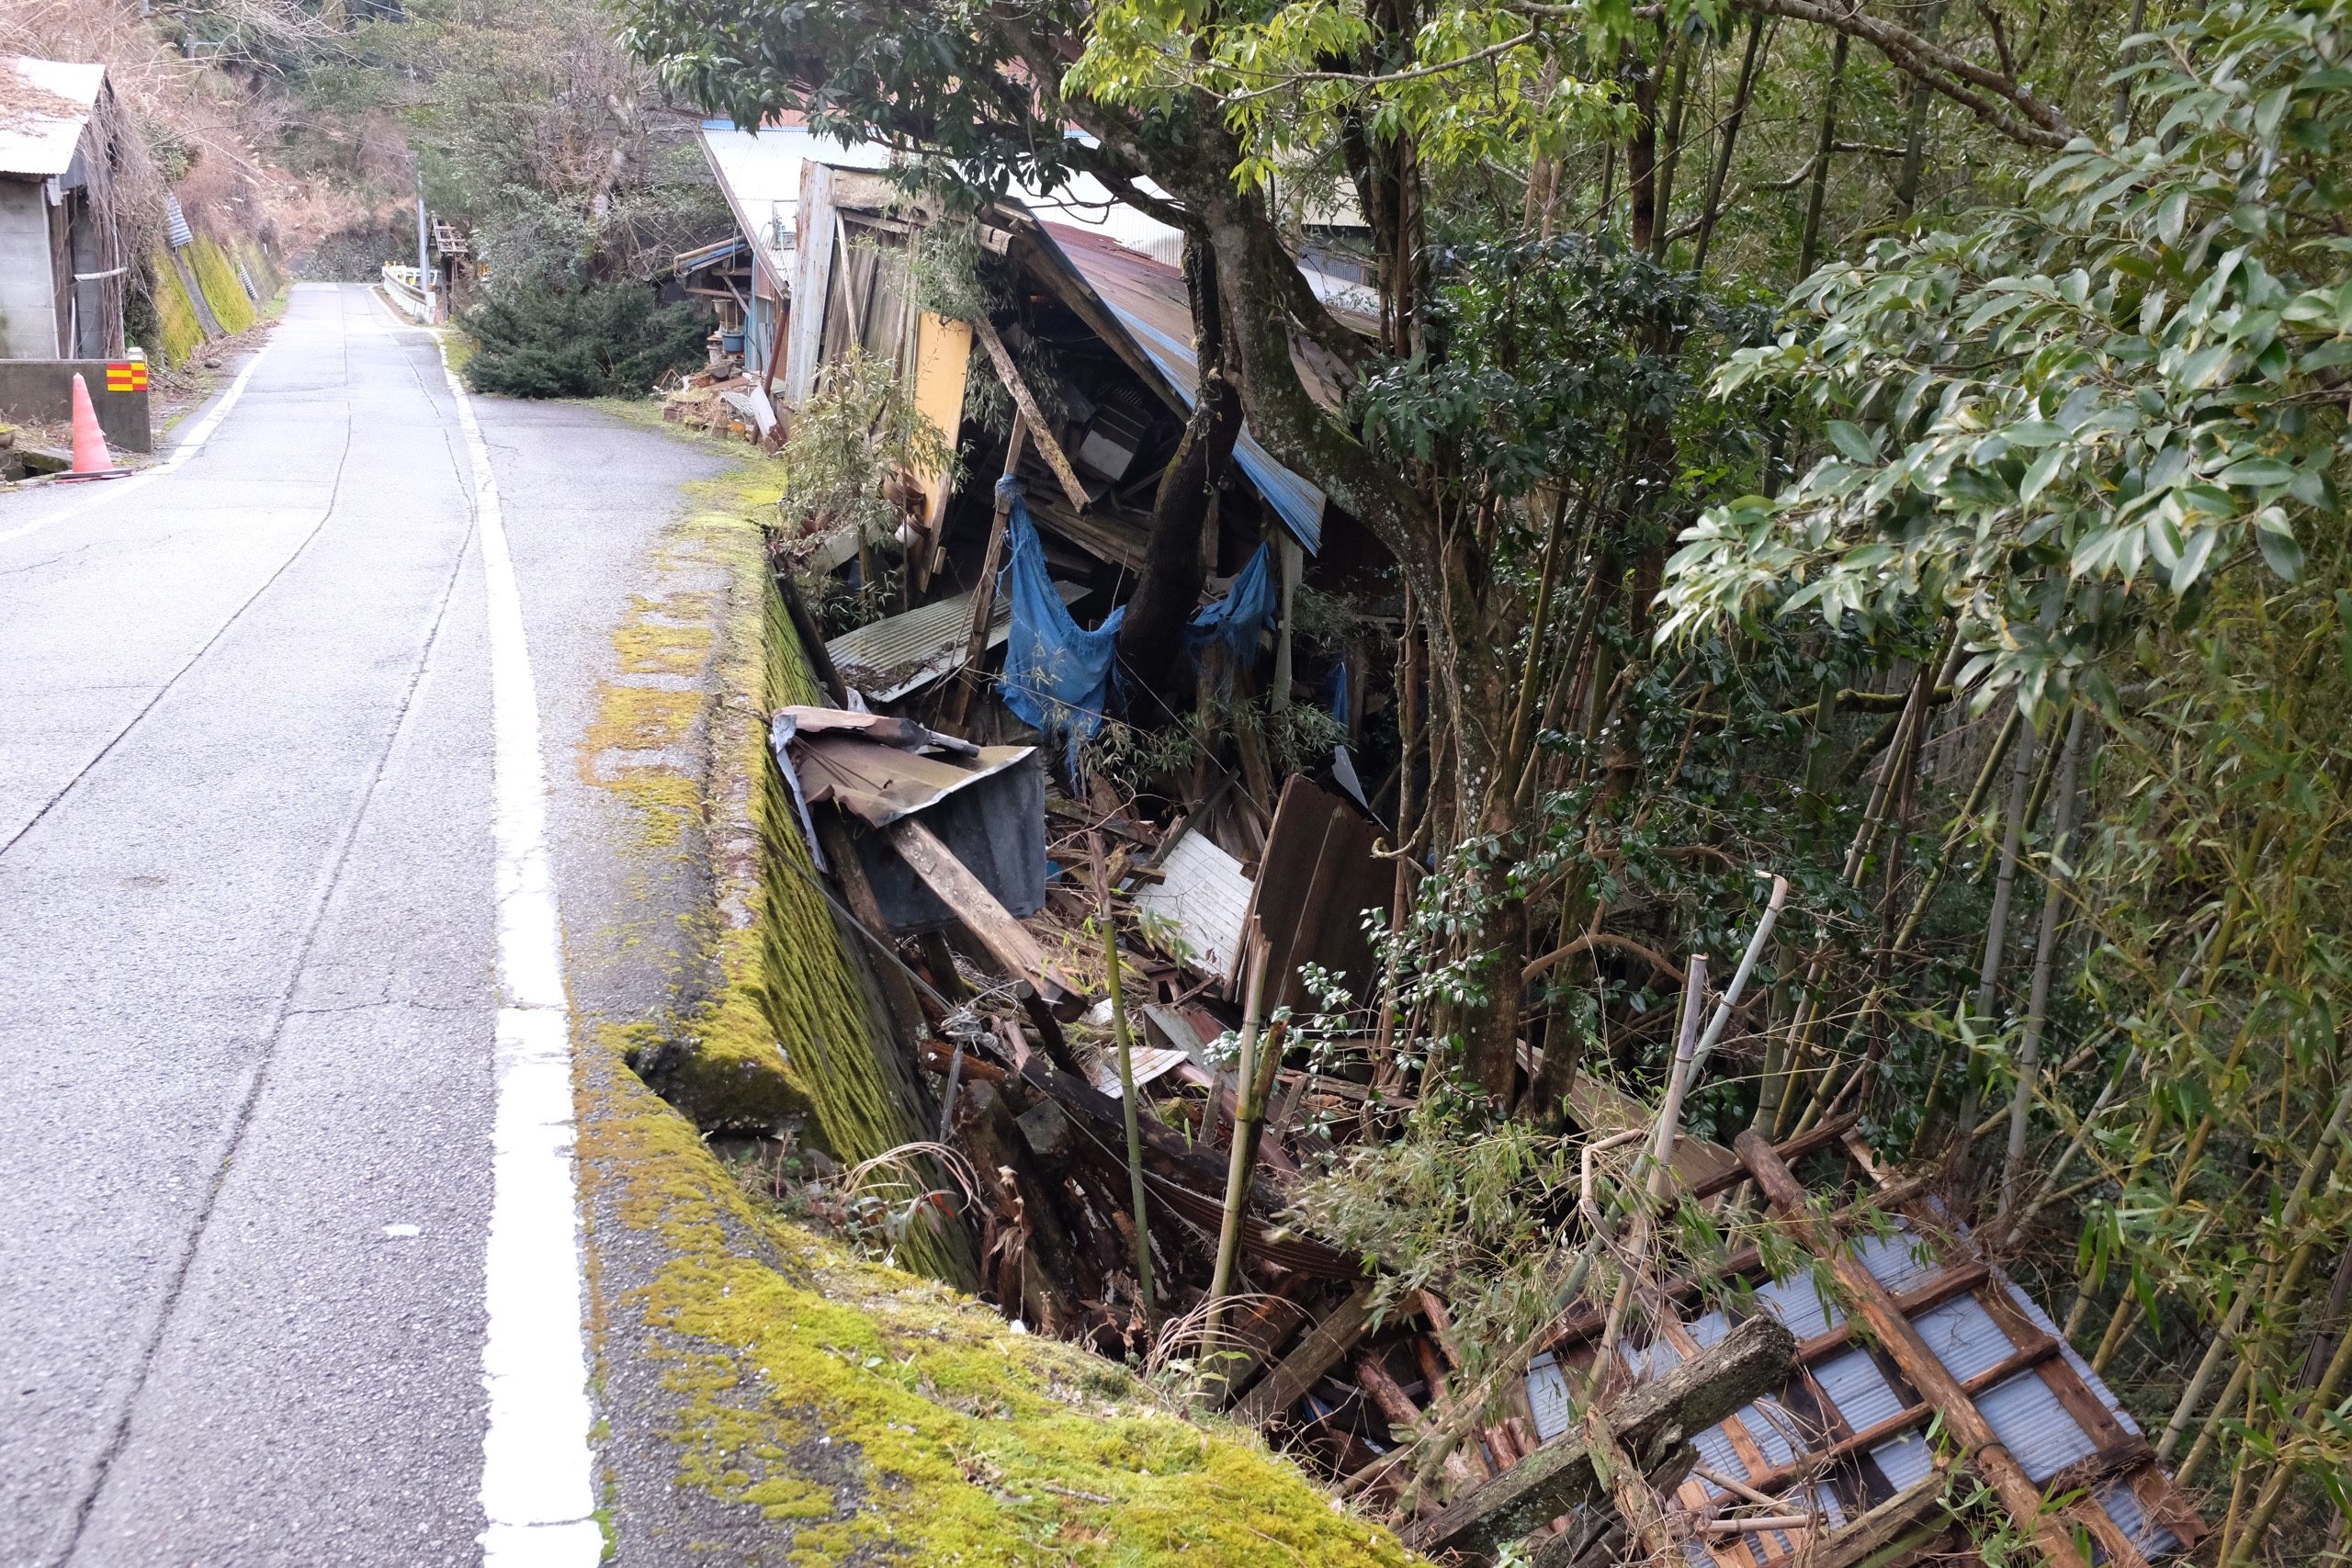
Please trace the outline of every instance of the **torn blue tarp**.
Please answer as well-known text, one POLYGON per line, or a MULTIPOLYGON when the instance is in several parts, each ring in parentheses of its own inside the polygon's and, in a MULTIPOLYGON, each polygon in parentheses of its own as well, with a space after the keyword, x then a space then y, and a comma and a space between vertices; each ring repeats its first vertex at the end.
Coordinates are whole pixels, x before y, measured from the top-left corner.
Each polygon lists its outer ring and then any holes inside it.
POLYGON ((1001 690, 1008 709, 1047 737, 1065 739, 1067 765, 1075 773, 1081 746, 1100 730, 1105 716, 1122 698, 1122 683, 1116 668, 1115 641, 1125 606, 1115 609, 1092 632, 1081 629, 1069 613, 1048 572, 1042 547, 1017 480, 1008 476, 998 482, 998 499, 1008 505, 1007 560, 999 590, 1012 609, 1001 690))
POLYGON ((1204 654, 1220 648, 1224 656, 1216 668, 1220 688, 1229 688, 1234 670, 1254 662, 1261 637, 1274 626, 1277 604, 1271 566, 1272 546, 1263 544, 1230 584, 1227 595, 1195 614, 1183 633, 1183 649, 1198 669, 1204 654))
POLYGON ((1325 693, 1327 707, 1336 723, 1344 728, 1350 725, 1350 683, 1347 664, 1343 660, 1334 664, 1327 678, 1325 693))

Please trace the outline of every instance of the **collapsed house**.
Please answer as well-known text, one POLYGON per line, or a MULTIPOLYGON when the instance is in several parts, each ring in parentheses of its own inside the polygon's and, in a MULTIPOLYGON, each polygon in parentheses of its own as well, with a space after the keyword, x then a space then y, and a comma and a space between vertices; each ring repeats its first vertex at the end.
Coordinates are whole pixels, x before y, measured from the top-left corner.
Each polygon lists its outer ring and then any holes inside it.
POLYGON ((114 182, 121 119, 104 65, 13 57, 0 60, 0 359, 102 359, 124 354, 124 299, 128 270, 114 182))
MULTIPOLYGON (((1393 775, 1367 791, 1354 767, 1375 649, 1306 671, 1287 648, 1301 581, 1380 581, 1355 525, 1243 433, 1203 544, 1209 581, 1188 635, 1204 710, 1322 687, 1346 737, 1325 765, 1283 777, 1240 724, 1183 776, 1127 795, 1088 768, 1079 742, 1116 714, 1113 620, 1143 568, 1151 494, 1192 414, 1198 374, 1174 232, 1086 187, 1015 195, 981 214, 978 243, 1015 278, 1015 308, 968 325, 924 312, 893 257, 934 217, 878 150, 734 130, 714 157, 746 233, 689 259, 738 299, 743 358, 783 423, 850 351, 886 359, 977 458, 968 476, 902 475, 899 608, 827 637, 801 589, 866 570, 865 551, 782 518, 770 544, 793 635, 832 705, 778 711, 769 739, 806 839, 895 1016, 925 1126, 953 1173, 910 1207, 952 1206, 971 1231, 983 1292, 1029 1326, 1117 1355, 1198 1354, 1205 1400, 1398 1522, 1408 1543, 1442 1560, 1487 1562, 1512 1545, 1552 1567, 1607 1562, 1627 1545, 1702 1568, 1894 1568, 1964 1542, 1958 1511, 1994 1508, 2051 1562, 2142 1565, 2194 1548, 2204 1529, 2118 1400, 1918 1177, 1883 1172, 1849 1117, 1723 1149, 1588 1074, 1566 1098, 1586 1135, 1586 1173, 1656 1150, 1656 1198, 1778 1223, 1799 1240, 1799 1264, 1746 1250, 1689 1278, 1659 1280, 1625 1224, 1587 1201, 1566 1222, 1624 1270, 1619 1310, 1570 1307, 1518 1357, 1478 1354, 1432 1291, 1384 1288, 1365 1261, 1286 1219, 1293 1187, 1324 1156, 1395 1130, 1415 1087, 1373 1039, 1377 958, 1363 912, 1390 909, 1403 875, 1381 846, 1393 775), (1003 434, 972 416, 974 378, 991 378, 1018 412, 1003 434), (1311 1050, 1291 1021, 1322 1013, 1311 1050)), ((1310 265, 1313 287, 1343 312, 1356 298, 1348 278, 1310 265)))

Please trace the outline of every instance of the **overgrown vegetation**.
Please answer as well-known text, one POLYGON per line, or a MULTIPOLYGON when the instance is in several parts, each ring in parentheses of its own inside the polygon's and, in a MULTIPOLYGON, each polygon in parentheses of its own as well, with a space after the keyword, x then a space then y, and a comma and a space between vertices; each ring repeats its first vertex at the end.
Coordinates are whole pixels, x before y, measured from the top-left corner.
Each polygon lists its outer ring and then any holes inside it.
MULTIPOLYGON (((1733 0, 1722 6, 1080 3, 1004 12, 637 0, 632 41, 678 87, 748 123, 781 110, 944 154, 976 185, 1081 169, 1127 189, 1195 241, 1196 316, 1259 439, 1370 529, 1394 558, 1405 626, 1395 662, 1396 881, 1381 1003, 1349 1031, 1382 1088, 1416 1106, 1304 1192, 1303 1217, 1445 1297, 1486 1366, 1506 1365, 1566 1303, 1618 1298, 1618 1261, 1559 1243, 1575 1202, 1563 1107, 1581 1077, 1652 1097, 1667 1079, 1686 954, 1739 953, 1778 874, 1789 908, 1683 1116, 1690 1132, 1791 1134, 1856 1109, 1882 1156, 1934 1168, 1946 1198, 2055 1311, 2208 1506, 2215 1562, 2306 1562, 2340 1549, 2352 1506, 2352 1185, 2346 1182, 2345 702, 2352 640, 2341 517, 2352 303, 2343 237, 2352 12, 2339 0, 2040 9, 1733 0), (1353 197, 1383 320, 1367 344, 1295 285, 1300 191, 1353 197), (1340 369, 1344 408, 1317 404, 1293 362, 1297 341, 1340 369)), ((1753 1220, 1685 1213, 1649 1268, 1717 1260, 1753 1220)), ((1119 742, 1156 768, 1182 735, 1119 742)))
POLYGON ((691 303, 659 303, 651 288, 642 283, 538 278, 503 287, 461 317, 461 323, 481 345, 463 373, 477 390, 526 398, 621 396, 639 395, 669 371, 702 359, 709 319, 691 303))

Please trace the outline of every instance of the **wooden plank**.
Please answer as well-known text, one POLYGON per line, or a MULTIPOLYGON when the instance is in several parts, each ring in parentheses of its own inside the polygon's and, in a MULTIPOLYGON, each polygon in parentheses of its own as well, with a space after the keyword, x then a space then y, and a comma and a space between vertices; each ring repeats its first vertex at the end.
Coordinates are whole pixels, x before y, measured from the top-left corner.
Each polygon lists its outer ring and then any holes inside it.
POLYGON ((786 406, 797 407, 814 389, 831 278, 834 240, 832 170, 821 162, 810 160, 804 164, 800 198, 796 210, 797 233, 788 296, 794 307, 789 315, 782 396, 786 406))
MULTIPOLYGON (((924 310, 920 317, 916 336, 915 401, 917 411, 941 433, 948 451, 955 451, 961 426, 972 333, 968 324, 924 310)), ((936 540, 943 524, 951 492, 943 473, 929 472, 917 477, 925 492, 927 505, 922 525, 936 540)), ((933 554, 925 551, 922 576, 927 581, 933 554)))
MULTIPOLYGON (((1001 489, 995 499, 991 528, 984 553, 979 578, 972 594, 972 615, 962 676, 952 697, 947 721, 951 728, 961 728, 967 717, 971 690, 979 678, 980 660, 986 650, 1009 525, 1010 501, 1001 489)), ((1009 479, 1017 470, 1029 430, 1027 413, 1017 412, 1009 438, 1002 476, 1009 479)))
POLYGON ((972 872, 918 818, 906 817, 887 829, 894 849, 919 878, 947 905, 975 939, 1013 979, 1033 981, 1049 1000, 1080 990, 1050 961, 1029 931, 1001 905, 972 872))
POLYGON ((1046 420, 1003 343, 984 314, 973 322, 974 331, 985 348, 998 374, 1029 425, 1039 450, 1054 472, 1073 510, 1083 512, 1091 499, 1055 436, 1049 422, 1046 420))
MULTIPOLYGON (((1744 1322, 1719 1342, 1660 1377, 1634 1387, 1607 1410, 1608 1430, 1620 1449, 1646 1473, 1672 1466, 1678 1476, 1690 1459, 1689 1439, 1784 1383, 1792 1364, 1794 1342, 1786 1326, 1767 1316, 1744 1322)), ((1589 1445, 1564 1438, 1544 1446, 1487 1484, 1402 1532, 1408 1547, 1431 1556, 1452 1551, 1488 1555, 1583 1503, 1598 1499, 1606 1490, 1589 1445)))
POLYGON ((1261 1429, 1283 1416, 1329 1370, 1347 1355, 1368 1331, 1374 1288, 1366 1283, 1313 1327, 1290 1354, 1280 1361, 1234 1408, 1234 1418, 1261 1429))
POLYGON ((1840 1529, 1820 1540, 1806 1559, 1807 1568, 1857 1568, 1872 1555, 1897 1541, 1930 1517, 1940 1505, 1947 1478, 1939 1471, 1921 1479, 1840 1529))
POLYGON ((1935 1356, 1877 1280, 1809 1206, 1806 1192, 1766 1138, 1751 1128, 1739 1134, 1734 1147, 1773 1210, 1792 1223, 1807 1248, 1826 1261, 1851 1298, 1855 1309, 1905 1377, 1933 1407, 2013 1520, 2034 1539, 2045 1556, 2062 1568, 2088 1568, 2067 1529, 2044 1512, 2042 1494, 1999 1439, 1958 1380, 1935 1356))

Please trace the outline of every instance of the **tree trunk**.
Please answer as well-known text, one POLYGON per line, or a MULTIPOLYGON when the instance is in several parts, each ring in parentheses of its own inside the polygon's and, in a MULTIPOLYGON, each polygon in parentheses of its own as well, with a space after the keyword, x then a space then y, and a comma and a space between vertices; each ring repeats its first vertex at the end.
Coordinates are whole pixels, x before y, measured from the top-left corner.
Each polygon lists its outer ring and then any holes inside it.
POLYGON ((1835 147, 1837 110, 1849 49, 1849 35, 1840 32, 1833 47, 1831 71, 1824 96, 1819 133, 1801 247, 1798 278, 1809 277, 1816 264, 1829 173, 1835 147))
POLYGON ((1691 264, 1692 274, 1702 274, 1714 227, 1720 216, 1722 197, 1742 122, 1751 98, 1759 59, 1765 18, 1760 11, 1752 16, 1732 107, 1725 118, 1716 158, 1713 166, 1697 231, 1691 264))
MULTIPOLYGON (((1629 245, 1634 252, 1650 253, 1658 226, 1657 196, 1658 107, 1664 59, 1655 64, 1634 56, 1631 67, 1635 73, 1630 87, 1634 114, 1626 147, 1627 185, 1629 202, 1629 245)), ((1662 19, 1658 25, 1662 45, 1666 24, 1662 19)))
POLYGON ((1145 562, 1118 635, 1118 656, 1132 678, 1147 687, 1163 691, 1178 662, 1183 629, 1197 606, 1208 567, 1202 542, 1242 423, 1240 399, 1224 372, 1224 342, 1214 254, 1192 238, 1185 244, 1185 269, 1193 298, 1200 375, 1198 396, 1193 417, 1161 479, 1156 498, 1145 562))

